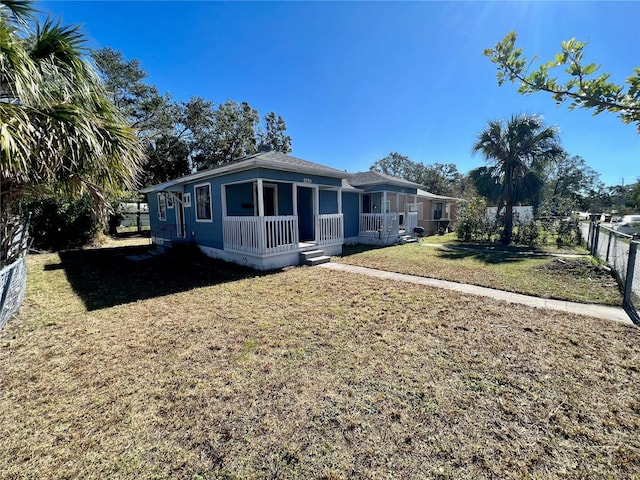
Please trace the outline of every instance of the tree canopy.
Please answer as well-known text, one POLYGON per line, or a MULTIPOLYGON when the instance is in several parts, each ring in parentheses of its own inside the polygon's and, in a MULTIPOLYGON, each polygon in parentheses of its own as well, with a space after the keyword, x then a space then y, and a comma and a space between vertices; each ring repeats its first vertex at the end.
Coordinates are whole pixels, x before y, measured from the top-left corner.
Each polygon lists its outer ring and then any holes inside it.
POLYGON ((640 134, 640 67, 636 67, 623 85, 611 82, 609 73, 599 73, 600 66, 593 63, 584 63, 583 51, 588 42, 578 42, 575 38, 562 42, 561 50, 553 59, 539 64, 537 68, 532 68, 538 57, 529 62, 524 56, 521 48, 516 48, 517 32, 510 32, 498 43, 493 48, 485 49, 484 53, 498 68, 497 79, 500 86, 507 81, 519 83, 518 93, 529 94, 541 91, 551 93, 554 100, 559 104, 568 100, 570 109, 579 107, 593 110, 595 115, 605 112, 616 113, 624 123, 635 123, 640 134), (553 76, 556 68, 563 68, 562 76, 553 76))
POLYGON ((146 185, 162 182, 198 170, 218 166, 259 151, 273 150, 285 153, 291 152, 291 137, 286 134, 286 124, 283 118, 273 112, 269 112, 261 119, 259 112, 246 102, 226 101, 218 105, 201 97, 193 97, 185 102, 174 101, 169 94, 161 95, 155 87, 145 83, 147 75, 138 60, 127 60, 122 53, 109 48, 104 48, 91 53, 112 100, 126 117, 130 126, 134 127, 144 146, 148 160, 144 168, 142 182, 146 185))
POLYGON ((462 194, 464 190, 464 177, 457 169, 456 165, 451 163, 447 164, 436 163, 428 165, 410 160, 409 157, 400 154, 396 152, 391 152, 390 154, 374 163, 369 169, 407 180, 424 186, 427 191, 435 194, 457 196, 462 194))
POLYGON ((140 143, 120 112, 109 99, 97 74, 86 58, 85 38, 78 27, 62 25, 50 18, 41 23, 34 21, 34 10, 30 1, 18 0, 0 0, 0 179, 3 228, 13 223, 8 220, 16 215, 20 197, 27 191, 52 189, 63 190, 71 194, 90 193, 98 206, 105 206, 104 190, 123 187, 136 188, 136 177, 143 154, 140 143))
POLYGON ((506 121, 500 120, 489 121, 487 127, 478 136, 472 148, 473 151, 481 154, 489 164, 470 173, 479 192, 497 203, 499 212, 504 208, 504 229, 501 241, 506 244, 511 243, 513 227, 513 206, 521 202, 537 198, 540 194, 544 183, 541 174, 546 165, 564 153, 559 143, 558 133, 555 128, 545 126, 540 117, 531 115, 519 114, 506 121))

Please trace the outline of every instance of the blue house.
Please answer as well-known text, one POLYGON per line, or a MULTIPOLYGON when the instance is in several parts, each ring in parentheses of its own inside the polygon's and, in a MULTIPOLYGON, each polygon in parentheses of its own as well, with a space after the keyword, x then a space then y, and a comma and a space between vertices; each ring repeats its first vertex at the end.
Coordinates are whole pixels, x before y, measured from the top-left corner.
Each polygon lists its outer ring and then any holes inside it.
POLYGON ((418 189, 420 185, 376 172, 350 173, 276 152, 267 152, 244 157, 233 163, 192 174, 141 190, 148 196, 152 240, 155 245, 167 247, 177 243, 193 243, 208 256, 265 270, 300 264, 309 252, 340 255, 344 243, 361 243, 387 245, 395 244, 401 235, 417 226, 418 189))

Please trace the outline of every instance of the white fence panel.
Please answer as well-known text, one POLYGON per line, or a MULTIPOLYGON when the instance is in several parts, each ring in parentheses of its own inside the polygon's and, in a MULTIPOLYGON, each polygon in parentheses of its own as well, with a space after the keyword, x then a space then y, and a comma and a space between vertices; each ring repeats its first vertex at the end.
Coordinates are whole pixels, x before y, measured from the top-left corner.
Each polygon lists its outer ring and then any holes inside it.
POLYGON ((225 217, 223 224, 223 246, 225 250, 258 255, 293 251, 299 247, 298 236, 298 221, 296 216, 274 216, 266 217, 244 216, 225 217))
POLYGON ((325 214, 318 216, 319 233, 318 237, 318 245, 322 245, 334 243, 341 243, 344 237, 343 228, 343 214, 325 214))

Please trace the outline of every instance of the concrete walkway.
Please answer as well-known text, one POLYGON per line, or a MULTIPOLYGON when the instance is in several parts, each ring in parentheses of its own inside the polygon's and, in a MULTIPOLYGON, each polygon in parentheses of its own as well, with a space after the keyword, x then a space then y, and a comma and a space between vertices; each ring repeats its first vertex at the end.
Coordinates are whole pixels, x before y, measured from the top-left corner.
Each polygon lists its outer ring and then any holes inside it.
POLYGON ((583 304, 559 300, 541 298, 478 286, 430 278, 384 271, 370 268, 332 262, 319 265, 319 267, 340 271, 355 273, 384 279, 430 286, 474 295, 483 296, 512 303, 516 303, 538 308, 544 308, 620 322, 629 325, 634 325, 625 311, 620 307, 590 304, 583 304))

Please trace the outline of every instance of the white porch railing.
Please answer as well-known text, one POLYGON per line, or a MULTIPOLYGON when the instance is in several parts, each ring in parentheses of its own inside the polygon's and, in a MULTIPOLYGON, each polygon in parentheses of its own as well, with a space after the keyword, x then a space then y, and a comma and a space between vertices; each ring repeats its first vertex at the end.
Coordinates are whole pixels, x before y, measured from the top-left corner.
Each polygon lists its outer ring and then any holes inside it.
POLYGON ((418 226, 418 212, 408 212, 406 216, 405 225, 405 232, 412 233, 413 233, 413 229, 417 226, 418 226))
POLYGON ((360 233, 373 233, 377 234, 380 233, 387 235, 388 234, 397 234, 399 230, 399 214, 395 213, 388 213, 384 214, 380 213, 360 213, 360 233))
POLYGON ((335 243, 341 243, 344 237, 343 222, 343 214, 326 214, 318 216, 318 245, 323 245, 335 243))
POLYGON ((298 221, 297 216, 270 216, 266 217, 246 216, 233 216, 224 218, 223 227, 224 250, 242 253, 259 254, 257 255, 295 251, 299 248, 298 221))

